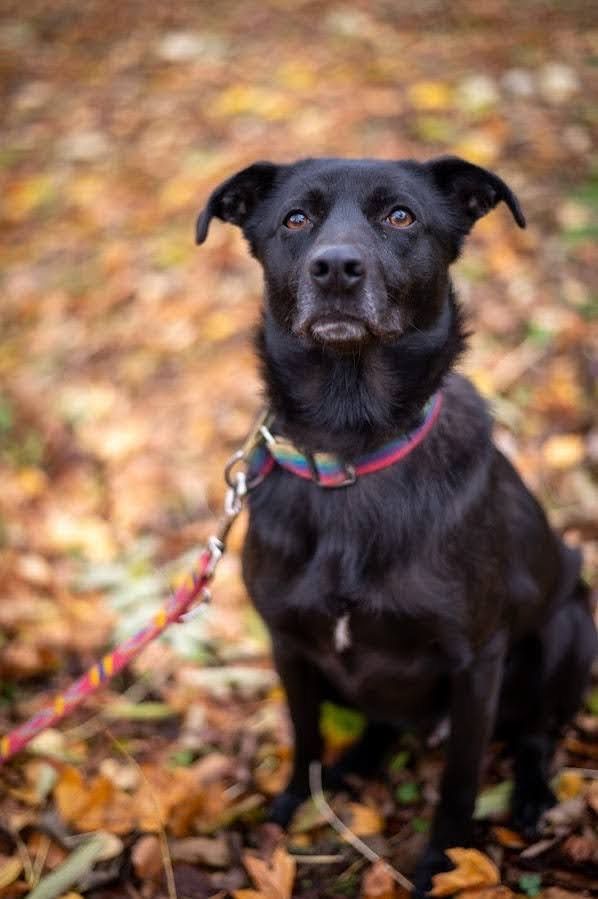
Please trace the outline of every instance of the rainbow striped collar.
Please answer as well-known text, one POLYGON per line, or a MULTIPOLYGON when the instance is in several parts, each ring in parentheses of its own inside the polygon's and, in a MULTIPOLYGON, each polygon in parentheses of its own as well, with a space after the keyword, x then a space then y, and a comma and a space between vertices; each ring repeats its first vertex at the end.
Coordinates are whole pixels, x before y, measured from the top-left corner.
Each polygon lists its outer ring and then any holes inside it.
POLYGON ((361 457, 353 464, 347 464, 334 454, 317 452, 309 455, 301 452, 289 441, 283 437, 271 435, 265 428, 262 432, 266 437, 266 441, 256 448, 251 459, 252 479, 257 479, 258 483, 271 472, 277 464, 286 470, 304 479, 313 481, 323 488, 332 488, 348 486, 354 483, 360 476, 378 471, 394 464, 406 456, 422 442, 433 426, 439 415, 442 404, 442 394, 439 390, 428 400, 423 410, 423 420, 416 429, 385 444, 381 447, 361 457))

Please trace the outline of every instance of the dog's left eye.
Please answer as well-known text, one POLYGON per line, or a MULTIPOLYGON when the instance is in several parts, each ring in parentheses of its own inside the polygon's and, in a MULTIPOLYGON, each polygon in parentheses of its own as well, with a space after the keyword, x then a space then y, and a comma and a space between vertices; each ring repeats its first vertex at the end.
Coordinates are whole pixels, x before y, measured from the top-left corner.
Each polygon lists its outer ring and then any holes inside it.
POLYGON ((294 210, 285 217, 284 224, 289 230, 298 230, 307 227, 310 223, 308 216, 300 210, 294 210))
POLYGON ((397 207, 386 217, 385 222, 395 228, 405 228, 411 225, 415 221, 415 217, 410 210, 404 207, 397 207))

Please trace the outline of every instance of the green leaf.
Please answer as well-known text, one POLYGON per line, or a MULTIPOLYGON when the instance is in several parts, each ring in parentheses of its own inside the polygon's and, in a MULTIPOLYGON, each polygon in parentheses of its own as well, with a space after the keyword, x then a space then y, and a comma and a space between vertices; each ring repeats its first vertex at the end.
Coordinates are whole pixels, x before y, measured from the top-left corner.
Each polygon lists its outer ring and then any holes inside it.
POLYGON ((589 693, 586 698, 585 704, 587 708, 592 715, 598 715, 598 687, 594 687, 589 693))
POLYGON ((365 717, 354 710, 339 706, 326 701, 322 705, 320 724, 322 734, 325 738, 338 741, 340 737, 347 740, 360 738, 365 726, 365 717))
POLYGON ((182 749, 172 753, 169 758, 170 765, 174 767, 188 767, 195 761, 196 755, 195 751, 191 749, 182 749))
POLYGON ((395 794, 398 801, 402 804, 413 804, 419 801, 421 794, 420 786, 415 781, 409 781, 400 785, 397 789, 395 794))
POLYGON ((401 750, 394 755, 389 764, 389 773, 394 774, 404 770, 411 756, 410 750, 401 750))
POLYGON ((474 814, 474 819, 478 820, 483 819, 507 812, 509 809, 513 786, 512 780, 508 780, 497 784, 482 791, 477 798, 474 814))
POLYGON ((430 828, 430 821, 426 819, 418 817, 414 817, 411 821, 411 826, 414 832, 419 833, 427 833, 430 828))
POLYGON ((164 719, 176 716, 178 712, 170 706, 164 703, 158 702, 150 702, 130 703, 118 701, 107 706, 103 711, 103 716, 110 719, 147 721, 164 719))
POLYGON ((535 897, 540 894, 542 887, 542 879, 540 874, 534 873, 528 873, 523 875, 519 878, 518 885, 525 894, 531 897, 535 897))
POLYGON ((97 833, 78 847, 66 860, 40 881, 38 885, 28 894, 28 899, 52 899, 62 894, 75 884, 86 874, 90 872, 105 850, 109 834, 97 833))

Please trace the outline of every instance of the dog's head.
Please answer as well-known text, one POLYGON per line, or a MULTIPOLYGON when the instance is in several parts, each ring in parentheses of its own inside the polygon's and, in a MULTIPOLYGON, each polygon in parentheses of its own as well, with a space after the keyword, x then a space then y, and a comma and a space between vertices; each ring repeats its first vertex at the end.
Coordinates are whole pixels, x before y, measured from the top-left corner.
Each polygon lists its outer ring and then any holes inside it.
POLYGON ((214 191, 197 222, 197 243, 204 242, 213 216, 240 226, 264 269, 269 310, 279 325, 308 344, 318 344, 336 351, 354 350, 371 341, 394 343, 409 329, 426 329, 435 321, 446 298, 449 265, 457 257, 464 239, 476 220, 504 200, 520 228, 526 224, 516 197, 498 175, 455 157, 445 157, 425 163, 410 161, 307 159, 288 166, 258 162, 228 179, 214 191))

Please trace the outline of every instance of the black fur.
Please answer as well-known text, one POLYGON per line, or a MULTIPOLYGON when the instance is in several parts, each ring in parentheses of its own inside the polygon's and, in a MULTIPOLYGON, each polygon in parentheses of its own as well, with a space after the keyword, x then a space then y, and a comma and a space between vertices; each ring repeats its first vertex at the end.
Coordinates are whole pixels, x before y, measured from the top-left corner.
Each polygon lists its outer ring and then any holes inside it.
POLYGON ((294 772, 286 791, 274 802, 273 817, 285 824, 308 791, 308 765, 320 757, 319 708, 328 696, 360 708, 370 720, 364 741, 336 771, 379 763, 389 736, 406 722, 428 732, 447 714, 451 725, 440 797, 429 847, 416 872, 416 887, 427 890, 432 875, 447 864, 443 849, 471 841, 471 820, 485 746, 496 729, 509 740, 515 759, 514 824, 531 833, 542 811, 552 802, 547 771, 558 734, 580 705, 596 643, 587 591, 579 577, 580 554, 564 545, 550 528, 542 510, 505 457, 492 444, 489 411, 471 384, 452 370, 465 344, 462 318, 448 271, 474 221, 503 200, 521 228, 525 223, 518 201, 500 177, 456 158, 430 162, 315 159, 284 166, 259 163, 234 176, 214 192, 197 223, 198 243, 205 239, 212 216, 240 224, 265 273, 265 304, 258 344, 267 396, 277 417, 273 428, 307 451, 332 451, 348 462, 418 424, 425 401, 441 386, 444 398, 440 418, 424 441, 400 463, 339 490, 326 490, 277 468, 250 497, 250 521, 243 557, 245 584, 271 632, 275 661, 287 693, 296 738, 294 772), (340 653, 332 640, 336 620, 349 612, 352 646, 340 653), (387 218, 397 206, 408 212, 405 226, 387 218), (289 222, 288 214, 299 209, 306 217, 289 222))

